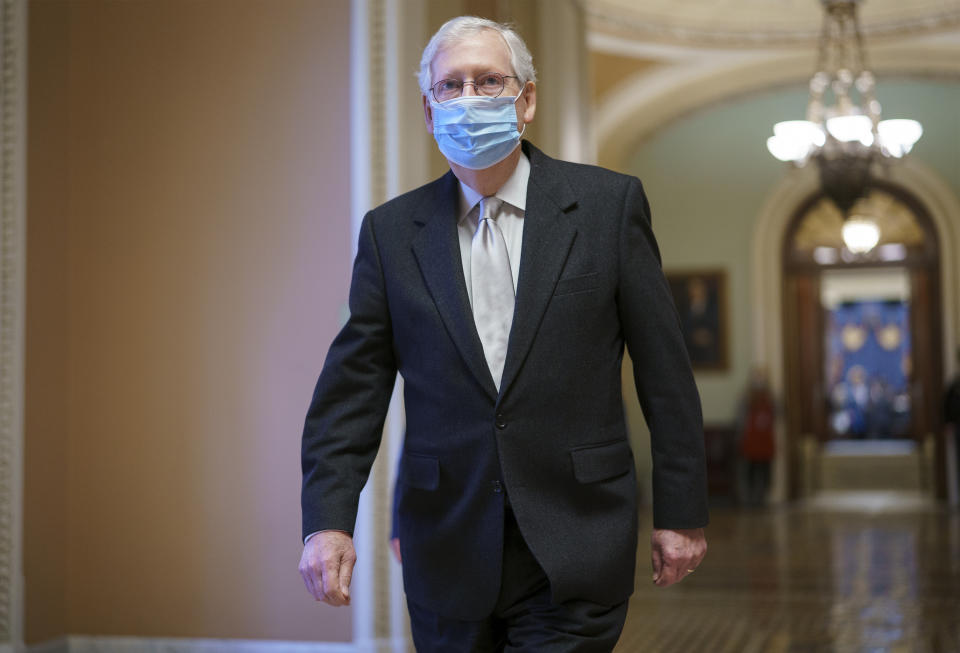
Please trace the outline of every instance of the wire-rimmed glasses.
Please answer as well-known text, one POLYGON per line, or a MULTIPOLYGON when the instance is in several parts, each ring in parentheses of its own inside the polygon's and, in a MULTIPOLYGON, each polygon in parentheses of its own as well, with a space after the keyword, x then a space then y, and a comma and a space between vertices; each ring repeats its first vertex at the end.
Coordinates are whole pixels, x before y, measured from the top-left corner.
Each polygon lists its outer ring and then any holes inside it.
POLYGON ((517 76, 500 74, 495 72, 489 72, 477 76, 473 81, 467 81, 456 79, 446 79, 438 81, 431 88, 434 99, 438 102, 442 102, 461 97, 464 87, 469 84, 473 86, 476 94, 489 97, 497 97, 501 95, 505 86, 505 80, 509 78, 518 79, 517 76))

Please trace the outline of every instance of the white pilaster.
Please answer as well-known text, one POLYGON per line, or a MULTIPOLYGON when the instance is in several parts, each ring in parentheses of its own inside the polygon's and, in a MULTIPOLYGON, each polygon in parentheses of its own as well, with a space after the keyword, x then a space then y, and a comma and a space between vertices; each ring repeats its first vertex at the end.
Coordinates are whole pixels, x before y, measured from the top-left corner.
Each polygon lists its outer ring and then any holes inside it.
POLYGON ((537 119, 541 124, 541 147, 549 154, 564 160, 586 163, 595 163, 597 158, 594 131, 591 124, 591 95, 585 14, 580 2, 576 0, 541 0, 538 4, 538 34, 541 52, 535 64, 539 68, 538 101, 539 109, 537 119))
MULTIPOLYGON (((427 181, 429 137, 425 133, 415 75, 421 50, 425 43, 426 9, 424 0, 352 0, 351 57, 351 194, 353 241, 355 245, 363 215, 379 204, 427 181)), ((355 540, 358 558, 353 590, 353 639, 358 651, 403 651, 409 648, 409 634, 400 567, 393 559, 388 546, 392 517, 393 490, 405 425, 402 396, 402 379, 398 379, 385 424, 382 446, 360 501, 355 540)))
POLYGON ((26 20, 27 6, 25 0, 0 0, 0 653, 23 650, 22 516, 23 512, 23 387, 25 222, 26 44, 26 20))

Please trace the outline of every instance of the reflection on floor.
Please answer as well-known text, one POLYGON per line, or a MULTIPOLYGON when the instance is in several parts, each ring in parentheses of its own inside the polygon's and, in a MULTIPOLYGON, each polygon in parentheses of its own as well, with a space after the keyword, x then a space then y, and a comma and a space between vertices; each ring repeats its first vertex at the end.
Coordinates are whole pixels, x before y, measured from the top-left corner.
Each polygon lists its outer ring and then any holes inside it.
POLYGON ((702 566, 681 584, 662 591, 649 582, 649 548, 641 546, 637 588, 616 653, 699 651, 740 653, 757 652, 960 652, 960 512, 924 503, 915 495, 857 493, 825 496, 804 505, 756 511, 714 509, 708 531, 709 553, 702 566))

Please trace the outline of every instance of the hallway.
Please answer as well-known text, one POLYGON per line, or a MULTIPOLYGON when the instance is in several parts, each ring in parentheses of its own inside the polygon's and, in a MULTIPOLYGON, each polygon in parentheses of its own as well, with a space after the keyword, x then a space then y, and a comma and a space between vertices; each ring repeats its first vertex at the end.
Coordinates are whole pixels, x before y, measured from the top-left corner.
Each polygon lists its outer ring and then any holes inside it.
POLYGON ((863 493, 829 497, 803 505, 755 511, 715 508, 708 531, 709 553, 698 571, 682 583, 664 592, 649 584, 649 548, 641 546, 637 590, 631 601, 627 624, 616 651, 620 653, 639 651, 701 651, 738 653, 835 651, 960 652, 960 513, 890 493, 863 493))

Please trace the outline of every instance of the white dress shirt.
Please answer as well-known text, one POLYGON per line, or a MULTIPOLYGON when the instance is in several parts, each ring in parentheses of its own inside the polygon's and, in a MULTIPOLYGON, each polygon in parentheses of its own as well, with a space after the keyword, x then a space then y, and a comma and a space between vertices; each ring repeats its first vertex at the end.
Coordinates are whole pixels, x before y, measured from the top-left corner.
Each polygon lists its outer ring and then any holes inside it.
MULTIPOLYGON (((517 166, 512 174, 504 184, 494 195, 502 201, 497 220, 506 242, 515 291, 517 287, 522 246, 523 224, 526 197, 530 171, 530 164, 525 154, 521 151, 517 166)), ((471 259, 471 243, 477 227, 479 212, 478 205, 483 196, 460 181, 460 200, 458 226, 459 241, 464 277, 472 308, 471 259)))

